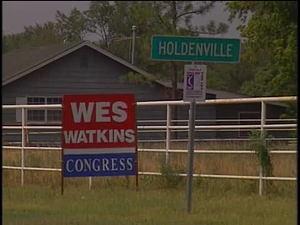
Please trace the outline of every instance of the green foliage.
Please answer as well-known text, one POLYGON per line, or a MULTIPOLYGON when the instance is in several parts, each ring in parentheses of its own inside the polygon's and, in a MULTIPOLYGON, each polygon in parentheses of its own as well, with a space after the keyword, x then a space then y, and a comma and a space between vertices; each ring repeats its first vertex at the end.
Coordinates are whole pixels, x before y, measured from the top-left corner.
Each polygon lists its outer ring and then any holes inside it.
POLYGON ((255 68, 249 61, 241 59, 240 63, 234 64, 221 64, 209 63, 208 65, 207 86, 210 88, 222 90, 229 91, 236 93, 241 93, 244 91, 241 88, 245 82, 250 81, 255 70, 255 68))
POLYGON ((181 166, 177 165, 167 165, 164 158, 162 158, 160 164, 160 171, 162 175, 161 178, 164 185, 168 188, 177 188, 183 181, 184 180, 182 176, 179 176, 180 173, 184 173, 184 169, 181 166))
POLYGON ((130 72, 124 76, 122 76, 120 77, 120 81, 124 83, 128 82, 129 83, 142 84, 146 84, 151 87, 152 85, 153 87, 153 83, 152 81, 154 80, 154 76, 150 75, 147 78, 143 76, 143 77, 138 73, 132 72, 130 72))
POLYGON ((64 42, 71 42, 83 40, 84 36, 86 35, 87 31, 86 27, 87 21, 83 14, 78 10, 75 7, 70 13, 68 16, 58 10, 57 9, 56 16, 57 23, 56 25, 59 33, 62 38, 63 38, 64 42))
POLYGON ((194 26, 191 21, 194 15, 204 15, 210 11, 214 6, 214 2, 201 2, 181 1, 130 1, 126 2, 114 1, 110 3, 91 2, 89 10, 84 13, 88 18, 88 28, 90 32, 99 34, 103 40, 98 45, 103 46, 109 51, 123 59, 129 61, 130 57, 131 47, 132 25, 137 26, 136 39, 135 60, 134 64, 154 75, 156 79, 168 80, 172 80, 173 98, 176 98, 177 81, 182 81, 183 69, 183 63, 177 62, 163 62, 155 61, 150 59, 151 41, 152 34, 161 35, 186 35, 197 36, 203 34, 213 34, 226 33, 228 26, 223 23, 217 24, 211 20, 208 25, 194 26))
POLYGON ((54 44, 58 44, 63 42, 62 38, 59 34, 55 23, 51 22, 48 22, 41 25, 37 24, 33 26, 24 27, 24 32, 19 33, 15 34, 3 35, 2 38, 2 53, 5 53, 11 50, 29 47, 37 47, 45 45, 54 44))
MULTIPOLYGON (((255 152, 257 156, 258 161, 262 169, 262 176, 268 177, 272 177, 273 175, 273 167, 269 151, 271 144, 265 140, 267 137, 266 132, 261 133, 260 131, 255 131, 255 130, 251 132, 250 139, 251 141, 250 146, 255 152)), ((276 187, 277 188, 274 184, 272 180, 268 180, 270 181, 265 181, 266 186, 263 191, 267 194, 271 194, 271 190, 276 191, 276 187)))
POLYGON ((297 102, 291 102, 293 103, 288 103, 288 107, 286 109, 286 113, 285 113, 282 115, 281 116, 282 119, 294 119, 298 117, 297 112, 298 112, 297 109, 297 102))
MULTIPOLYGON (((168 225, 224 225, 233 224, 250 225, 257 224, 270 225, 297 224, 297 210, 295 196, 273 195, 271 199, 252 194, 224 193, 219 187, 217 182, 214 186, 217 190, 212 192, 208 190, 194 190, 193 194, 192 213, 188 216, 185 211, 185 190, 170 190, 142 189, 137 192, 133 189, 128 191, 114 187, 105 189, 102 185, 96 190, 88 191, 86 182, 85 185, 79 188, 71 187, 66 187, 65 194, 61 197, 59 188, 52 189, 49 187, 32 186, 16 187, 3 187, 3 214, 2 219, 4 224, 41 225, 50 225, 54 224, 59 225, 67 224, 74 225, 83 224, 96 225, 100 224, 119 225, 155 225, 159 224, 168 225)), ((287 185, 281 181, 282 186, 287 190, 287 185)), ((291 192, 296 193, 294 188, 291 192)))
POLYGON ((226 4, 230 12, 230 18, 231 22, 234 18, 238 18, 245 22, 248 20, 247 24, 240 25, 238 28, 241 32, 241 36, 246 38, 246 47, 243 54, 243 58, 250 61, 259 68, 251 80, 244 83, 242 89, 243 93, 256 96, 281 95, 296 95, 297 75, 297 45, 298 1, 233 1, 226 4), (248 17, 250 13, 251 18, 248 17))
POLYGON ((102 46, 108 47, 108 46, 112 39, 114 34, 114 30, 110 29, 112 21, 111 19, 114 15, 115 11, 114 7, 107 1, 91 1, 90 5, 88 10, 84 12, 83 13, 86 19, 86 28, 89 32, 93 33, 98 34, 103 42, 102 46))
POLYGON ((57 10, 56 17, 57 22, 47 22, 43 24, 37 24, 34 26, 25 26, 24 29, 26 31, 15 34, 3 35, 2 38, 2 53, 5 53, 11 50, 30 47, 37 47, 46 45, 57 44, 82 40, 87 32, 86 25, 86 19, 82 13, 78 10, 75 7, 68 16, 64 14, 57 10))
POLYGON ((265 140, 267 137, 266 133, 261 134, 261 132, 256 130, 252 130, 250 136, 250 141, 251 139, 250 148, 256 153, 257 157, 258 160, 261 166, 262 166, 263 176, 272 176, 272 173, 273 169, 270 156, 269 151, 268 149, 271 147, 269 143, 265 140))

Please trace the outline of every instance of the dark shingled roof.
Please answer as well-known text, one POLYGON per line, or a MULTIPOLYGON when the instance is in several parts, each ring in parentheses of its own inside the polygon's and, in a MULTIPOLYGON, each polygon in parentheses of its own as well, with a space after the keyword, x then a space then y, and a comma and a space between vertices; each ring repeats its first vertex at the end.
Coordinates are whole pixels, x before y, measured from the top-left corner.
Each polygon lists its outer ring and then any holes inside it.
POLYGON ((2 77, 2 82, 19 74, 44 62, 52 58, 81 43, 82 41, 74 43, 62 44, 51 45, 39 47, 30 48, 26 48, 9 51, 9 52, 2 55, 3 70, 2 77))

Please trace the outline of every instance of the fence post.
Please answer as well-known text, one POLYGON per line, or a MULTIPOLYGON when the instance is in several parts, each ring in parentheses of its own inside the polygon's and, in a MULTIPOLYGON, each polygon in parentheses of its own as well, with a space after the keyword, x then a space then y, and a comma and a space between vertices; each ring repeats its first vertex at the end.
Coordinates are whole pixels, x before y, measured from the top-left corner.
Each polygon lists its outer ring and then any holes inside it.
MULTIPOLYGON (((263 139, 264 137, 264 127, 266 119, 266 105, 264 101, 262 101, 261 104, 261 138, 263 143, 261 143, 265 145, 265 140, 263 139)), ((259 181, 259 193, 260 197, 262 195, 263 183, 262 177, 263 175, 262 160, 261 156, 263 155, 261 153, 260 156, 260 164, 259 181)))
POLYGON ((169 157, 170 141, 170 132, 171 116, 171 111, 170 104, 167 104, 167 116, 166 133, 166 166, 169 166, 169 157))
POLYGON ((22 113, 21 118, 22 116, 22 142, 21 159, 21 184, 23 187, 24 183, 24 174, 25 158, 24 150, 25 144, 25 127, 24 129, 25 125, 25 110, 23 106, 21 111, 22 113))
POLYGON ((92 188, 92 177, 89 177, 89 190, 93 189, 92 188))

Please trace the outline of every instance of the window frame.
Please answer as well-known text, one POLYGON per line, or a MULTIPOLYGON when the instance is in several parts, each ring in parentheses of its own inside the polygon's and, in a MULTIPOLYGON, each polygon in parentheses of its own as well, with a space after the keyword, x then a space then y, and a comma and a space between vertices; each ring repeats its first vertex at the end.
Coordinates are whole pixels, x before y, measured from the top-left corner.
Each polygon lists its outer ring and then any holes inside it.
MULTIPOLYGON (((42 123, 54 123, 61 122, 61 118, 60 120, 48 120, 48 111, 53 110, 61 111, 61 109, 40 109, 41 111, 44 111, 44 120, 29 120, 28 116, 28 112, 30 109, 27 109, 26 116, 26 120, 27 122, 42 123)), ((62 96, 32 96, 30 95, 26 96, 25 95, 26 105, 30 105, 28 103, 28 99, 31 98, 43 98, 45 103, 43 104, 46 105, 52 105, 47 103, 49 98, 53 99, 58 98, 62 103, 62 96)), ((39 110, 39 109, 32 109, 33 110, 39 110)), ((62 104, 60 103, 54 103, 57 104, 62 104)), ((30 104, 33 105, 35 104, 30 104)))

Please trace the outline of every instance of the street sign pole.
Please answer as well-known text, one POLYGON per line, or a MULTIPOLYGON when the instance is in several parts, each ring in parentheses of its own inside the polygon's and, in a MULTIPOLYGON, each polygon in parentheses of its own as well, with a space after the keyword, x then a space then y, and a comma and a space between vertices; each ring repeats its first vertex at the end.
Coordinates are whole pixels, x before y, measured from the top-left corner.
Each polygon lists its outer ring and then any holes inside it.
POLYGON ((183 101, 190 102, 189 123, 189 136, 187 166, 186 206, 186 212, 190 214, 191 208, 192 180, 193 176, 193 165, 194 143, 195 116, 196 114, 196 102, 205 102, 206 96, 206 83, 207 65, 194 65, 195 61, 200 62, 239 63, 240 59, 241 43, 240 39, 208 38, 193 37, 157 35, 153 35, 151 41, 151 60, 168 61, 188 61, 192 62, 192 65, 184 65, 184 78, 183 101))
POLYGON ((190 102, 189 122, 189 133, 188 154, 187 169, 188 167, 187 175, 186 202, 186 212, 189 213, 190 213, 191 209, 192 191, 192 185, 193 171, 193 167, 194 147, 194 133, 195 123, 195 119, 196 109, 195 111, 196 105, 195 100, 194 100, 190 102))
MULTIPOLYGON (((195 111, 196 106, 195 99, 191 100, 193 101, 190 101, 189 120, 189 130, 188 134, 189 138, 188 146, 188 150, 187 169, 188 167, 187 173, 187 177, 186 196, 186 212, 189 214, 191 210, 192 192, 192 186, 193 172, 194 144, 194 135, 195 123, 195 119, 196 109, 195 111)), ((194 65, 194 63, 192 60, 192 65, 194 65)))
POLYGON ((207 69, 206 65, 195 65, 192 60, 192 65, 185 65, 184 76, 184 94, 183 99, 190 102, 189 121, 188 144, 187 167, 187 174, 186 197, 186 211, 188 214, 191 212, 192 200, 192 188, 193 172, 194 150, 195 123, 196 115, 196 102, 205 102, 206 96, 206 77, 207 69))

